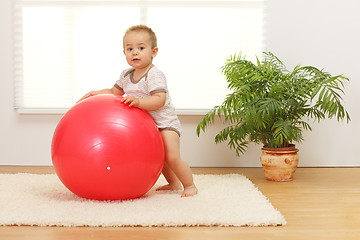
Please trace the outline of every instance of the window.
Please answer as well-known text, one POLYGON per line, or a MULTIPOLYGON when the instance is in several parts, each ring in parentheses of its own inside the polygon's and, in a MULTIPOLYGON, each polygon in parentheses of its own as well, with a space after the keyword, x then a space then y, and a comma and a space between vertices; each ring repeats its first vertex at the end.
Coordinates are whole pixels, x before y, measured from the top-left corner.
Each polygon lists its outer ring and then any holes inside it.
POLYGON ((181 111, 183 109, 194 110, 209 109, 222 102, 227 92, 227 85, 220 68, 232 54, 241 52, 250 58, 261 54, 264 40, 263 31, 264 0, 214 1, 177 1, 173 0, 145 1, 130 1, 114 0, 110 1, 82 0, 36 0, 14 0, 14 51, 15 105, 16 109, 58 109, 69 108, 83 95, 90 90, 112 87, 123 69, 128 68, 122 49, 122 37, 127 28, 136 24, 147 24, 154 30, 158 38, 159 53, 153 62, 166 74, 169 90, 176 108, 181 111))

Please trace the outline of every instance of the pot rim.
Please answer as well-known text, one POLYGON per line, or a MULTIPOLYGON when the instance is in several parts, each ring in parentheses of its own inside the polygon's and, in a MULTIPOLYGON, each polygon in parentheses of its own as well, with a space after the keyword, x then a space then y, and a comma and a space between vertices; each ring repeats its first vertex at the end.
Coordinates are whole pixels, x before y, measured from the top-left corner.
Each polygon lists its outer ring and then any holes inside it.
POLYGON ((264 145, 261 149, 262 151, 271 152, 281 153, 284 152, 297 152, 300 150, 296 148, 295 149, 295 144, 290 144, 290 146, 288 147, 276 148, 272 148, 264 147, 264 145))

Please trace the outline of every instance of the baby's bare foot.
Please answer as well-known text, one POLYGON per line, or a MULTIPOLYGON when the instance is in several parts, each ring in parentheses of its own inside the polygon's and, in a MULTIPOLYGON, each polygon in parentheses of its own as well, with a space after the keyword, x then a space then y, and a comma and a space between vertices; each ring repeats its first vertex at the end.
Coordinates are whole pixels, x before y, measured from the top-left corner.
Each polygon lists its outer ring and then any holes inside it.
POLYGON ((183 197, 190 197, 196 195, 198 192, 198 190, 195 185, 191 185, 193 186, 185 187, 182 195, 180 196, 183 197))
POLYGON ((168 184, 157 188, 156 191, 169 190, 171 191, 182 190, 182 188, 180 184, 168 184))

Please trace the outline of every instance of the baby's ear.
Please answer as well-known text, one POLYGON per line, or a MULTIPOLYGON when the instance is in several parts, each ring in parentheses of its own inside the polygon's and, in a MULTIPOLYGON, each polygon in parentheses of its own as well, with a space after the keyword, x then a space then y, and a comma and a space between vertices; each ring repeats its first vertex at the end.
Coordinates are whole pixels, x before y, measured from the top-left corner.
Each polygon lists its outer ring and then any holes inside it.
POLYGON ((156 47, 153 48, 153 52, 152 56, 153 58, 157 55, 158 51, 158 48, 156 47))

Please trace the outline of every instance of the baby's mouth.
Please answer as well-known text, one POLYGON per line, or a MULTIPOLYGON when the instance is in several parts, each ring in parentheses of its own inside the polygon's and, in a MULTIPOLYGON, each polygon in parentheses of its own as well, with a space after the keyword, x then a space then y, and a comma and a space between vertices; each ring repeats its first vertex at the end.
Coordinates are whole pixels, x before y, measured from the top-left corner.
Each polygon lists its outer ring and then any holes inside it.
POLYGON ((140 61, 140 59, 138 58, 134 58, 133 61, 136 62, 140 61))

